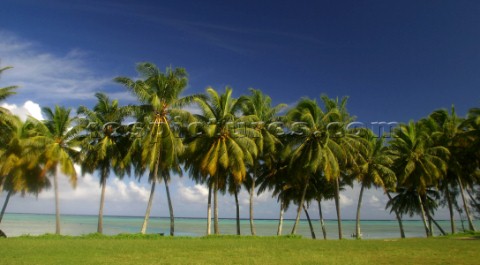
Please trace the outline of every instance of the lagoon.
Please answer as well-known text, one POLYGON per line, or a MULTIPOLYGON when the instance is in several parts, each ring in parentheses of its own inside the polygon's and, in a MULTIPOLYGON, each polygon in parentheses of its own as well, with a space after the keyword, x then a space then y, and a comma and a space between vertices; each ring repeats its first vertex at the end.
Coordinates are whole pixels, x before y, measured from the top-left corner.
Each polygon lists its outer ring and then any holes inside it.
MULTIPOLYGON (((4 231, 9 237, 24 235, 38 235, 55 232, 55 216, 50 214, 29 214, 7 213, 0 225, 0 229, 4 231)), ((97 228, 97 216, 91 215, 62 215, 61 219, 62 235, 81 235, 95 233, 97 228)), ((397 220, 361 220, 363 239, 394 238, 400 237, 397 220)), ((104 216, 104 234, 113 235, 124 233, 139 233, 144 217, 128 216, 104 216)), ((175 235, 197 237, 206 235, 206 218, 184 218, 180 217, 175 219, 175 235)), ((272 219, 255 220, 257 235, 262 236, 269 236, 276 235, 278 220, 272 219)), ((169 217, 151 217, 147 233, 156 234, 160 233, 169 234, 169 217)), ((404 226, 406 237, 426 237, 421 220, 404 220, 404 226)), ((236 228, 236 219, 219 219, 220 230, 221 234, 235 234, 236 228)), ((338 239, 338 233, 336 220, 326 220, 327 239, 338 239)), ((355 220, 342 220, 344 238, 349 238, 355 232, 355 220)), ((297 233, 307 238, 311 237, 310 231, 307 220, 301 220, 297 233)), ((241 235, 250 235, 250 228, 248 219, 241 219, 241 235)), ((284 220, 283 234, 289 234, 295 220, 284 220)), ((317 238, 322 238, 321 228, 318 219, 313 219, 313 224, 317 238)), ((439 223, 446 232, 450 232, 450 222, 442 219, 439 223)), ((456 220, 457 232, 463 231, 461 220, 456 220)), ((434 235, 439 235, 440 231, 434 226, 434 235)), ((475 221, 476 227, 480 227, 480 220, 475 221)), ((463 226, 468 227, 465 221, 463 226)))

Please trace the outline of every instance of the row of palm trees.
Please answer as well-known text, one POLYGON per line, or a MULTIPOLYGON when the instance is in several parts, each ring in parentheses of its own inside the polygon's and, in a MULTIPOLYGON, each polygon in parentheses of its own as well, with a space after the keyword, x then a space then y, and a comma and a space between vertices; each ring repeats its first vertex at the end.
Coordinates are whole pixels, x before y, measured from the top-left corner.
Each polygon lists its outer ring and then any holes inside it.
MULTIPOLYGON (((211 234, 212 194, 213 206, 214 233, 219 235, 218 216, 218 192, 234 194, 237 210, 237 234, 240 234, 238 194, 243 186, 250 194, 250 231, 255 236, 253 203, 255 195, 269 190, 278 199, 280 206, 278 234, 282 234, 283 213, 292 203, 297 205, 297 215, 291 234, 296 233, 302 210, 307 215, 313 238, 315 236, 307 208, 314 202, 318 203, 323 238, 326 234, 321 205, 323 200, 335 200, 339 235, 342 239, 340 196, 342 188, 357 182, 361 185, 357 211, 356 237, 361 238, 360 213, 363 193, 366 188, 381 187, 389 198, 387 206, 397 217, 402 238, 405 236, 401 220, 405 214, 419 214, 423 221, 427 237, 432 235, 432 222, 438 226, 433 216, 440 202, 446 204, 450 212, 451 232, 455 234, 454 207, 466 213, 470 230, 475 230, 465 192, 471 190, 479 183, 479 141, 480 109, 471 109, 466 118, 458 117, 454 111, 439 110, 416 122, 401 124, 390 132, 377 136, 370 129, 350 126, 354 120, 347 110, 347 98, 330 98, 322 94, 320 104, 315 99, 303 98, 293 107, 289 108, 284 104, 272 106, 272 99, 259 90, 251 89, 251 95, 234 98, 228 86, 223 93, 208 87, 205 93, 181 97, 187 85, 187 72, 182 68, 167 68, 164 73, 152 63, 141 63, 136 66, 141 78, 118 77, 114 80, 138 98, 138 105, 123 106, 103 93, 96 93, 97 103, 92 109, 84 106, 79 107, 75 116, 71 116, 71 110, 63 107, 43 108, 45 120, 39 121, 30 117, 24 122, 4 109, 0 109, 1 121, 0 171, 0 189, 8 192, 2 212, 2 216, 11 195, 17 192, 37 194, 51 185, 48 175, 52 177, 55 194, 56 216, 56 233, 60 233, 60 220, 57 176, 59 172, 69 177, 71 184, 75 185, 77 177, 74 164, 81 165, 82 174, 98 172, 101 189, 98 225, 98 232, 102 233, 106 180, 112 172, 120 178, 126 175, 148 176, 151 189, 141 233, 146 232, 156 186, 161 181, 165 184, 170 217, 170 235, 174 235, 174 212, 168 184, 172 177, 186 171, 193 180, 208 186, 207 234, 211 234), (192 104, 199 108, 199 113, 189 113, 184 107, 192 104), (457 202, 458 192, 462 200, 462 208, 457 202)), ((14 93, 16 87, 0 88, 0 101, 14 93)), ((478 206, 471 195, 470 202, 478 206)))

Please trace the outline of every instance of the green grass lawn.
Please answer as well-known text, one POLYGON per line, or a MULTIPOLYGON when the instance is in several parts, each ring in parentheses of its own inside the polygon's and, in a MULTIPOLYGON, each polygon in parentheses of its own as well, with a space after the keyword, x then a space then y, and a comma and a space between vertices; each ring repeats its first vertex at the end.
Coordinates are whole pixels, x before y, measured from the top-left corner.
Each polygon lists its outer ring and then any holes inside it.
POLYGON ((424 239, 386 240, 329 240, 329 241, 282 237, 236 237, 232 236, 222 237, 192 238, 149 236, 145 237, 135 236, 126 236, 106 237, 95 235, 80 237, 67 237, 47 236, 0 239, 0 264, 113 264, 117 265, 124 264, 343 264, 367 264, 371 265, 394 264, 480 264, 480 240, 475 236, 424 239))

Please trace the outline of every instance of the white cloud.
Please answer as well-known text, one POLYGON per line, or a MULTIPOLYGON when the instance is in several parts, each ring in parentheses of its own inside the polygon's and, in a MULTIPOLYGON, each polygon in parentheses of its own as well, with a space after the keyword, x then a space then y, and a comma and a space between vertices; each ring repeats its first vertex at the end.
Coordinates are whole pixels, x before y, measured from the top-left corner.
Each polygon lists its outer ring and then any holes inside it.
MULTIPOLYGON (((77 180, 77 184, 74 189, 69 182, 67 177, 62 174, 58 174, 59 186, 59 195, 62 201, 69 201, 76 203, 96 202, 99 200, 101 188, 99 184, 99 179, 90 174, 85 174, 83 177, 79 175, 77 180)), ((133 181, 124 181, 119 179, 112 175, 107 182, 106 191, 106 201, 110 202, 121 203, 136 201, 139 202, 146 202, 148 199, 149 191, 144 187, 139 185, 133 181)), ((43 192, 37 197, 40 199, 54 199, 53 188, 43 192)), ((75 166, 77 172, 80 172, 80 167, 75 166)))
POLYGON ((342 194, 342 192, 339 197, 340 197, 340 204, 342 207, 349 206, 353 204, 353 200, 348 196, 346 194, 342 194))
POLYGON ((374 195, 373 194, 370 198, 369 202, 372 203, 380 202, 379 201, 379 199, 374 195))
POLYGON ((32 101, 28 100, 21 106, 20 107, 15 104, 10 104, 4 103, 3 102, 2 107, 7 109, 11 111, 14 114, 18 116, 23 120, 26 120, 27 116, 31 116, 39 120, 43 120, 45 118, 43 118, 41 109, 40 105, 32 101))
POLYGON ((187 186, 182 182, 178 182, 178 194, 181 200, 192 203, 199 204, 204 204, 207 202, 208 198, 208 189, 205 185, 195 184, 192 186, 187 186))
MULTIPOLYGON (((133 181, 129 181, 128 187, 133 194, 133 197, 138 198, 136 199, 140 200, 146 203, 149 197, 149 190, 144 187, 138 185, 134 182, 133 181)), ((117 178, 116 180, 120 182, 117 178)))
POLYGON ((107 84, 111 83, 112 77, 98 76, 88 67, 85 54, 79 50, 72 50, 66 54, 60 55, 42 51, 37 44, 24 40, 13 34, 5 31, 0 31, 0 55, 2 65, 7 65, 15 67, 2 75, 2 82, 9 84, 14 84, 20 86, 19 93, 43 102, 44 101, 75 99, 90 99, 94 98, 94 93, 107 84))

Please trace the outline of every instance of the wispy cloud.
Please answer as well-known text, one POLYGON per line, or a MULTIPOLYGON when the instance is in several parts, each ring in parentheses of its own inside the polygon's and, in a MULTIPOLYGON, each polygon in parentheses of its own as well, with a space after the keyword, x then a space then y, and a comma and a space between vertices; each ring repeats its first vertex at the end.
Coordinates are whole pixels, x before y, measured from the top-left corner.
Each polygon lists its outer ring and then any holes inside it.
POLYGON ((74 99, 79 100, 94 99, 94 92, 111 83, 112 77, 108 76, 100 76, 93 71, 88 65, 88 59, 86 54, 79 50, 74 49, 65 54, 58 54, 51 52, 42 50, 39 44, 23 39, 10 32, 0 30, 0 59, 3 66, 7 65, 15 67, 2 75, 2 83, 11 84, 20 86, 19 93, 15 98, 32 98, 43 103, 74 99))

